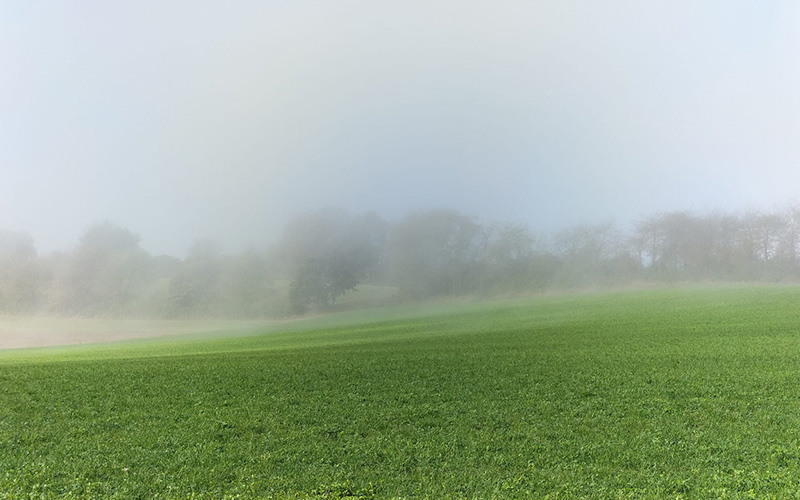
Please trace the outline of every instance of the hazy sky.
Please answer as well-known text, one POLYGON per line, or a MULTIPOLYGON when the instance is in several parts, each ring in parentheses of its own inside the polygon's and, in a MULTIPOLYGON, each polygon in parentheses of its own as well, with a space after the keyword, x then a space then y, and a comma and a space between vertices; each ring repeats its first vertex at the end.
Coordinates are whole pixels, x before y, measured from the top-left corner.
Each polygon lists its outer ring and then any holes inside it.
POLYGON ((0 228, 31 232, 41 253, 73 247, 87 226, 108 219, 139 233, 148 252, 181 255, 199 237, 217 238, 230 252, 272 241, 292 213, 334 205, 355 212, 374 210, 390 220, 416 208, 451 207, 484 220, 517 221, 543 232, 575 223, 615 220, 621 223, 663 210, 684 209, 698 211, 752 207, 768 209, 800 199, 800 3, 795 1, 435 0, 391 2, 359 1, 76 1, 0 0, 0 228))

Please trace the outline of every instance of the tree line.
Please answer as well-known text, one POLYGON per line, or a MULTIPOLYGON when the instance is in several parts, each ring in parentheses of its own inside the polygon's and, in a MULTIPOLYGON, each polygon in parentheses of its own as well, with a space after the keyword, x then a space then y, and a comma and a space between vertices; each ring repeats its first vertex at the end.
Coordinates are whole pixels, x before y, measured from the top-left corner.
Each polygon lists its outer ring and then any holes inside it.
POLYGON ((392 223, 373 213, 354 215, 334 209, 298 215, 288 222, 278 243, 266 249, 253 249, 233 255, 223 253, 219 244, 208 239, 195 242, 184 259, 167 256, 152 256, 140 247, 138 235, 109 221, 89 227, 73 250, 38 256, 33 239, 27 233, 0 231, 0 313, 172 318, 187 317, 281 317, 329 308, 345 295, 363 285, 379 285, 397 290, 392 300, 418 300, 440 296, 517 294, 559 290, 624 286, 633 283, 708 282, 800 282, 800 207, 768 213, 760 212, 696 214, 688 212, 661 213, 642 218, 631 229, 622 230, 611 223, 579 225, 548 235, 538 234, 519 224, 485 223, 453 210, 434 210, 412 213, 392 223))

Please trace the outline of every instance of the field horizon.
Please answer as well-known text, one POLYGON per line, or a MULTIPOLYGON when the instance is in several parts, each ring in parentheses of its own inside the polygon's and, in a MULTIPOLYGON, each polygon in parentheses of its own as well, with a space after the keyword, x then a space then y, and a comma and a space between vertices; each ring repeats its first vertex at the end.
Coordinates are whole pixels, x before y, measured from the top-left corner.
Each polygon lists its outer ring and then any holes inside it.
POLYGON ((594 288, 494 295, 487 297, 471 295, 405 302, 391 299, 392 295, 381 289, 390 288, 367 286, 367 292, 360 290, 351 297, 347 296, 334 307, 304 315, 279 318, 256 318, 242 319, 233 317, 189 318, 170 319, 139 317, 97 317, 67 316, 48 314, 0 315, 0 351, 25 349, 52 348, 133 341, 159 340, 174 338, 206 337, 217 333, 223 336, 249 335, 255 332, 276 331, 282 328, 293 329, 322 324, 366 321, 382 315, 393 316, 435 310, 445 311, 471 304, 498 304, 547 298, 563 298, 603 294, 650 292, 661 290, 678 290, 794 287, 799 285, 721 283, 633 283, 614 288, 594 288))

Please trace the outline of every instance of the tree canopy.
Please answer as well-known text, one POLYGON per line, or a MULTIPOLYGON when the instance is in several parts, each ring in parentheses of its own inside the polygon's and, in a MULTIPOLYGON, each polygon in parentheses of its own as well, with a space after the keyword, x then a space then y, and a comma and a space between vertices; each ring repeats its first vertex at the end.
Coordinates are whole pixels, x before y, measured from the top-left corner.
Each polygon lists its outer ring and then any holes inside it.
POLYGON ((139 246, 140 236, 109 221, 90 226, 71 251, 38 256, 32 237, 22 232, 0 231, 0 312, 111 316, 206 317, 212 316, 273 317, 334 308, 346 294, 363 287, 393 288, 395 300, 415 300, 438 296, 507 294, 613 286, 650 281, 661 283, 693 281, 800 281, 800 208, 792 207, 776 212, 709 213, 703 216, 684 211, 655 214, 641 218, 629 231, 607 222, 574 226, 549 235, 535 233, 525 226, 500 222, 486 223, 450 209, 415 212, 392 222, 371 213, 355 215, 334 208, 298 215, 288 222, 281 238, 271 247, 229 255, 213 240, 197 240, 184 259, 150 255, 139 246))

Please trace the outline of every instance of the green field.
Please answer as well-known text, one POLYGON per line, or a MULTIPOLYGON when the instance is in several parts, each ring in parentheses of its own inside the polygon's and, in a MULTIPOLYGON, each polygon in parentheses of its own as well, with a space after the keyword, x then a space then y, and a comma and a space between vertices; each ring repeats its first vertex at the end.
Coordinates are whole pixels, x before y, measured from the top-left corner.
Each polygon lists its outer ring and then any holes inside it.
POLYGON ((486 303, 453 303, 345 313, 281 326, 261 334, 172 338, 101 345, 0 352, 0 498, 800 498, 800 288, 763 287, 604 293, 486 303))

